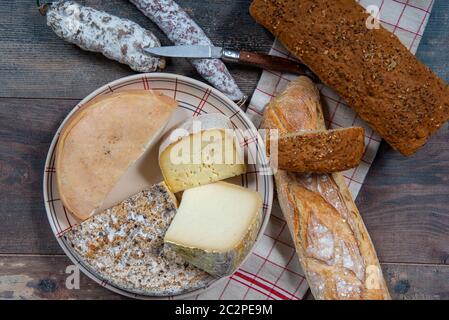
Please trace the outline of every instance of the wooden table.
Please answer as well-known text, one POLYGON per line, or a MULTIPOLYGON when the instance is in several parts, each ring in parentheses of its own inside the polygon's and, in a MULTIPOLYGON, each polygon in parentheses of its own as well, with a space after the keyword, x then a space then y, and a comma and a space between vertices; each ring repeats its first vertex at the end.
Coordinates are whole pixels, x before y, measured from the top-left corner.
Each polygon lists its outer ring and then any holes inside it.
MULTIPOLYGON (((67 290, 65 286, 65 267, 71 264, 57 244, 48 224, 42 196, 42 182, 45 157, 54 133, 63 119, 78 101, 98 87, 110 81, 133 73, 130 69, 96 54, 85 52, 61 40, 46 26, 45 19, 39 15, 32 0, 4 1, 0 7, 0 276, 0 298, 44 298, 121 299, 82 275, 80 290, 67 290)), ((383 143, 357 200, 358 205, 374 242, 393 296, 400 299, 449 299, 449 130, 446 124, 417 155, 406 159, 383 143)), ((217 0, 203 1, 187 0, 180 2, 216 43, 237 48, 267 52, 273 40, 272 36, 252 20, 248 13, 249 0, 217 0)), ((449 31, 449 1, 437 0, 434 10, 419 51, 418 56, 445 80, 449 80, 449 43, 447 39, 449 31)), ((126 1, 91 1, 81 2, 133 20, 156 33, 165 45, 168 41, 151 22, 126 1)), ((252 94, 261 71, 238 66, 230 69, 245 93, 252 94)), ((187 61, 179 59, 172 62, 166 71, 199 78, 187 61)))

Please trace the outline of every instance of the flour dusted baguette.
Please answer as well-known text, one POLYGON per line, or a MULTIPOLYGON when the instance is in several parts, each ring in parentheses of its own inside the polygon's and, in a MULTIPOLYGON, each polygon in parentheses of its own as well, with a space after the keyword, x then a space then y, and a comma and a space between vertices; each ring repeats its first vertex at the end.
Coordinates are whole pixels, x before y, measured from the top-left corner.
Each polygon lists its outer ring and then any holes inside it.
POLYGON ((283 170, 297 172, 317 172, 326 173, 343 171, 357 166, 361 161, 364 151, 364 129, 360 127, 352 127, 333 130, 323 131, 306 131, 284 134, 280 136, 277 142, 278 168, 283 170))
MULTIPOLYGON (((367 230, 347 188, 343 177, 340 173, 328 174, 300 174, 279 170, 275 176, 278 198, 292 235, 300 261, 315 299, 386 299, 390 298, 374 248, 367 230)), ((300 77, 289 84, 288 88, 271 102, 266 109, 263 126, 270 129, 279 129, 281 133, 295 132, 301 130, 324 130, 325 126, 317 89, 307 77, 300 77)))
POLYGON ((368 16, 363 7, 354 0, 253 0, 251 7, 251 15, 275 35, 283 44, 288 49, 305 64, 325 83, 337 91, 354 110, 393 147, 405 155, 411 155, 424 145, 430 136, 449 119, 449 87, 422 63, 415 58, 400 42, 397 37, 385 29, 368 29, 366 24, 368 16))

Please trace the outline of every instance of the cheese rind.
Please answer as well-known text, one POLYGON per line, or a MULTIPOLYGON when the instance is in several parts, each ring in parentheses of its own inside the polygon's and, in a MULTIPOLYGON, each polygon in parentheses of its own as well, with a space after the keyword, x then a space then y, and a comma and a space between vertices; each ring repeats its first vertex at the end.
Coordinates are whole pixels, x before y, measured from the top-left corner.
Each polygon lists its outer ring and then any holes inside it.
POLYGON ((184 123, 167 138, 161 145, 159 153, 159 163, 164 179, 171 190, 176 193, 180 191, 233 177, 242 174, 246 172, 246 166, 235 134, 232 129, 232 125, 226 116, 219 114, 209 114, 190 119, 184 123), (196 127, 200 123, 202 128, 198 129, 196 127))
POLYGON ((224 276, 232 274, 238 267, 250 251, 255 242, 262 223, 262 200, 259 193, 242 187, 224 182, 219 182, 189 189, 184 192, 180 206, 176 215, 165 236, 164 241, 168 246, 189 262, 215 276, 224 276))

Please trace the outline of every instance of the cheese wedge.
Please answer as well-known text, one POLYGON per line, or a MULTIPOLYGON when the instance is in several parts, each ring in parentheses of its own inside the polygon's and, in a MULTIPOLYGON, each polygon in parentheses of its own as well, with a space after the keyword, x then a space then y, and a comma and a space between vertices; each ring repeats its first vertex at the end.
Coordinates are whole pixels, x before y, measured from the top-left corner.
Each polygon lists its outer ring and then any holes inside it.
POLYGON ((174 195, 169 191, 164 183, 158 183, 126 199, 120 203, 91 217, 63 235, 66 240, 86 265, 102 279, 115 286, 134 293, 155 296, 163 296, 179 294, 205 286, 211 282, 212 276, 188 263, 173 251, 164 247, 163 239, 166 231, 176 213, 177 201, 174 195))
POLYGON ((184 123, 171 134, 161 145, 159 155, 159 163, 165 181, 171 190, 176 193, 190 188, 222 180, 242 174, 246 172, 246 168, 241 150, 238 147, 237 139, 231 123, 227 117, 221 114, 207 114, 194 118, 190 119, 184 123))
POLYGON ((164 241, 169 247, 182 256, 185 260, 215 276, 223 276, 232 274, 239 266, 247 255, 254 244, 262 222, 262 199, 258 193, 242 187, 224 182, 217 182, 184 191, 179 208, 165 236, 164 241))
POLYGON ((60 197, 65 207, 80 219, 84 220, 95 213, 111 190, 131 165, 157 140, 177 105, 175 100, 158 93, 142 90, 135 90, 116 93, 95 99, 80 109, 70 120, 66 125, 61 133, 56 153, 56 174, 60 197))

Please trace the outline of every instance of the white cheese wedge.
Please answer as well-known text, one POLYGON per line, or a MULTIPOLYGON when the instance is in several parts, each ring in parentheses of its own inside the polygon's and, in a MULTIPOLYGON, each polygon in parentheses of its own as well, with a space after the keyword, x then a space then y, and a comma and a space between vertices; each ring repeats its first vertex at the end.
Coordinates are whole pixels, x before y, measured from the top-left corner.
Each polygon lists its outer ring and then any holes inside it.
POLYGON ((223 276, 232 274, 239 266, 251 249, 255 242, 262 222, 262 210, 263 206, 261 196, 256 192, 239 186, 224 182, 219 182, 186 190, 183 194, 180 206, 165 236, 164 241, 167 245, 189 262, 215 276, 223 276))
POLYGON ((171 190, 176 193, 187 189, 237 176, 246 172, 246 167, 244 162, 244 158, 238 144, 232 125, 226 116, 219 114, 209 114, 190 119, 184 123, 177 129, 173 131, 170 135, 161 145, 159 153, 159 163, 165 181, 171 190))

